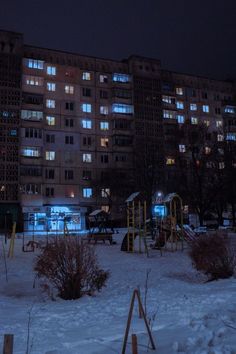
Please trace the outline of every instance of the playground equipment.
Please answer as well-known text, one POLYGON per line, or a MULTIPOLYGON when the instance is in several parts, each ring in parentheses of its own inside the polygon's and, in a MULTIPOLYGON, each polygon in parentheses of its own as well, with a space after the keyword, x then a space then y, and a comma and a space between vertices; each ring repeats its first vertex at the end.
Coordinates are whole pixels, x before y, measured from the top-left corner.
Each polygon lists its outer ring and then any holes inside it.
POLYGON ((88 222, 89 232, 87 236, 88 242, 94 241, 94 243, 96 243, 101 240, 104 244, 106 240, 111 244, 114 244, 112 237, 113 232, 108 232, 108 228, 107 226, 108 224, 109 214, 104 211, 100 209, 97 209, 90 213, 88 217, 88 222))
POLYGON ((8 256, 9 258, 13 258, 14 254, 15 239, 16 233, 16 222, 13 222, 12 231, 10 240, 10 244, 8 252, 8 256))

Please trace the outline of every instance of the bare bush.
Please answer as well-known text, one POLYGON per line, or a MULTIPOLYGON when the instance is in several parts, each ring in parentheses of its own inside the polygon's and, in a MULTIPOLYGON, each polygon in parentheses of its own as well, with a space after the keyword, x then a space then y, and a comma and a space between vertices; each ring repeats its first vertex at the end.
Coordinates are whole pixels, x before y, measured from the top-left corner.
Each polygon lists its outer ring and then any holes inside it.
POLYGON ((234 273, 235 268, 236 264, 236 258, 234 252, 230 248, 227 240, 216 234, 211 235, 205 235, 199 236, 197 240, 193 242, 191 246, 190 255, 194 268, 208 276, 209 280, 214 280, 227 278, 231 277, 234 273))
POLYGON ((99 268, 96 255, 92 246, 82 242, 77 238, 68 237, 63 239, 56 239, 48 243, 37 258, 35 266, 35 270, 38 276, 45 278, 58 290, 58 295, 65 300, 81 298, 84 294, 91 295, 95 292, 100 290, 105 284, 110 273, 99 268))

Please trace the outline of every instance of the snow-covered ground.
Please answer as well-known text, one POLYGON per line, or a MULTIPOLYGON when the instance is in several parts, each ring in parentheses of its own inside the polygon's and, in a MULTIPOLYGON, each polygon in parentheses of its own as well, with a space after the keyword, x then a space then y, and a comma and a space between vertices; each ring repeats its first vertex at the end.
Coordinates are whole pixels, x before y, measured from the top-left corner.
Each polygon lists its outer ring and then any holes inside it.
MULTIPOLYGON (((64 301, 58 298, 54 302, 43 293, 38 284, 33 288, 34 278, 33 263, 37 253, 21 253, 21 239, 16 239, 15 255, 13 259, 7 259, 8 279, 6 283, 2 247, 0 242, 0 352, 2 347, 3 336, 6 332, 14 334, 14 354, 26 354, 28 326, 29 328, 29 353, 34 354, 121 354, 121 350, 130 302, 133 290, 139 286, 141 290, 142 299, 144 303, 146 273, 149 271, 147 298, 147 311, 155 343, 157 347, 156 352, 149 349, 149 353, 170 354, 174 353, 209 354, 236 354, 236 278, 205 283, 205 279, 193 270, 187 254, 187 250, 174 252, 165 251, 161 257, 159 250, 152 250, 148 259, 145 254, 130 254, 119 251, 123 233, 114 235, 117 245, 101 244, 95 245, 101 267, 110 270, 110 277, 106 287, 94 297, 87 297, 74 301, 64 301)), ((138 318, 137 306, 134 312, 130 333, 137 334, 139 347, 138 354, 147 353, 148 338, 143 321, 138 318)), ((126 353, 131 353, 130 336, 129 337, 126 353)))

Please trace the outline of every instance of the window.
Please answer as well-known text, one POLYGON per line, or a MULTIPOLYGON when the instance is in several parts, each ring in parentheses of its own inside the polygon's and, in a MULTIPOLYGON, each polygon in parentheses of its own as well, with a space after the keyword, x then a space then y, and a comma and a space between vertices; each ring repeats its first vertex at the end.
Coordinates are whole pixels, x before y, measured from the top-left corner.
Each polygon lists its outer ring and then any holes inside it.
POLYGON ((83 188, 83 197, 86 198, 91 198, 92 196, 92 188, 83 188))
POLYGON ((21 119, 28 120, 39 121, 43 119, 43 112, 39 111, 23 110, 21 110, 21 119))
POLYGON ((215 114, 221 114, 221 108, 220 107, 216 107, 215 110, 215 114))
POLYGON ((47 125, 52 126, 56 125, 55 124, 55 117, 53 116, 46 116, 46 121, 47 125))
POLYGON ((65 109, 71 111, 75 110, 74 109, 74 102, 65 102, 65 109))
POLYGON ((176 118, 179 124, 183 124, 185 122, 185 118, 184 115, 176 115, 176 118))
POLYGON ((186 146, 185 145, 181 145, 180 143, 179 148, 179 152, 183 153, 186 152, 186 146))
POLYGON ((211 148, 207 146, 205 148, 205 154, 207 154, 207 155, 211 153, 211 148))
POLYGON ((40 157, 41 153, 40 152, 40 147, 25 147, 21 149, 21 155, 25 157, 40 157))
POLYGON ((82 75, 82 80, 86 80, 87 81, 91 80, 91 73, 87 72, 83 72, 82 75))
POLYGON ((65 151, 64 156, 65 163, 70 163, 71 165, 74 161, 74 154, 70 151, 65 151))
POLYGON ((23 185, 22 185, 20 189, 23 194, 41 194, 41 185, 39 184, 25 184, 23 185))
POLYGON ((101 74, 99 77, 100 84, 101 83, 107 83, 108 81, 108 76, 106 75, 101 74))
POLYGON ((83 137, 83 145, 85 146, 86 145, 91 146, 92 142, 92 141, 91 137, 83 137))
POLYGON ((54 66, 47 66, 47 74, 50 75, 55 76, 56 74, 56 67, 54 66))
POLYGON ((48 160, 52 160, 50 161, 55 160, 55 151, 46 151, 45 154, 45 159, 48 160))
POLYGON ((217 137, 217 141, 220 141, 218 142, 223 141, 224 141, 224 136, 222 134, 218 134, 217 137))
POLYGON ((92 157, 91 153, 84 153, 83 156, 83 162, 87 163, 91 163, 92 161, 92 157))
POLYGON ((208 127, 210 126, 210 121, 208 120, 204 120, 204 124, 208 127))
POLYGON ((46 134, 46 143, 55 143, 55 135, 53 134, 46 134))
POLYGON ((74 137, 72 136, 65 136, 65 144, 72 144, 70 145, 74 144, 74 137))
POLYGON ((228 141, 236 141, 236 133, 232 132, 228 133, 227 132, 226 139, 228 141))
POLYGON ((81 107, 82 108, 82 112, 89 113, 93 112, 92 111, 92 105, 87 103, 83 103, 81 107))
POLYGON ((218 128, 223 126, 223 124, 222 120, 217 120, 216 123, 216 127, 218 128))
POLYGON ((108 106, 100 106, 100 114, 103 115, 108 115, 109 111, 108 106))
POLYGON ((235 108, 234 107, 226 106, 224 110, 225 114, 226 113, 234 114, 235 112, 235 108))
POLYGON ((110 196, 110 188, 102 188, 101 191, 101 197, 106 198, 109 196, 110 196))
POLYGON ((47 99, 46 102, 46 107, 49 108, 55 108, 56 105, 55 100, 49 99, 47 99))
POLYGON ((100 90, 100 98, 103 99, 108 99, 108 91, 102 90, 100 90))
POLYGON ((208 97, 208 96, 207 92, 202 92, 202 97, 203 99, 207 99, 208 97))
POLYGON ((175 98, 170 96, 163 95, 162 98, 162 102, 170 104, 175 104, 175 98))
POLYGON ((73 190, 72 191, 70 187, 69 189, 66 189, 65 193, 65 197, 68 198, 75 198, 75 194, 73 190))
POLYGON ((65 118, 65 127, 73 127, 74 125, 74 120, 71 118, 65 118))
POLYGON ((52 169, 46 169, 45 172, 45 178, 48 179, 54 179, 55 177, 55 171, 52 169))
POLYGON ((50 187, 46 187, 45 190, 45 196, 50 197, 54 197, 54 188, 50 187))
POLYGON ((42 70, 44 65, 44 61, 33 59, 26 59, 26 66, 29 68, 37 69, 42 70))
POLYGON ((82 95, 85 97, 91 97, 92 96, 92 92, 90 88, 87 88, 83 87, 82 90, 82 95))
POLYGON ((224 169, 225 167, 225 163, 223 162, 219 162, 219 169, 224 169))
POLYGON ((74 86, 70 85, 65 85, 65 93, 68 94, 74 94, 74 86))
POLYGON ((101 137, 100 142, 101 147, 108 147, 109 139, 107 138, 102 138, 101 137))
POLYGON ((101 122, 100 123, 100 130, 109 130, 109 122, 103 122, 105 121, 101 122))
POLYGON ((131 105, 115 103, 112 106, 112 111, 113 113, 128 114, 133 114, 133 106, 131 105))
POLYGON ((25 128, 25 137, 28 138, 41 139, 42 137, 42 131, 41 129, 33 128, 25 128))
POLYGON ((195 124, 194 125, 198 124, 198 118, 196 117, 191 117, 191 124, 195 124))
POLYGON ((84 119, 80 122, 82 123, 82 128, 87 129, 92 129, 92 121, 88 119, 84 119))
POLYGON ((175 117, 175 112, 174 111, 164 110, 163 111, 163 118, 168 119, 174 119, 175 117))
POLYGON ((175 163, 175 159, 173 158, 166 158, 166 165, 174 165, 175 163))
POLYGON ((116 73, 114 73, 112 77, 113 81, 116 82, 127 83, 131 81, 130 75, 126 74, 116 73))
POLYGON ((176 89, 176 94, 179 95, 183 95, 183 89, 184 88, 178 87, 176 89))
POLYGON ((65 180, 73 180, 74 178, 74 171, 72 170, 65 170, 65 180))
POLYGON ((42 86, 43 84, 43 79, 42 77, 32 76, 26 75, 25 77, 24 75, 25 83, 26 85, 37 86, 42 86))
POLYGON ((209 113, 209 105, 203 105, 202 108, 203 112, 208 113, 209 113))
POLYGON ((101 163, 108 163, 109 161, 108 155, 101 155, 101 163))
POLYGON ((184 109, 184 103, 181 101, 177 101, 176 104, 177 109, 184 109))
POLYGON ((198 104, 192 103, 190 105, 190 110, 193 111, 197 111, 197 105, 198 104))
POLYGON ((83 170, 82 177, 83 180, 91 180, 92 175, 91 171, 87 170, 83 170))
POLYGON ((47 90, 50 91, 55 91, 56 89, 56 84, 54 83, 47 82, 47 90))

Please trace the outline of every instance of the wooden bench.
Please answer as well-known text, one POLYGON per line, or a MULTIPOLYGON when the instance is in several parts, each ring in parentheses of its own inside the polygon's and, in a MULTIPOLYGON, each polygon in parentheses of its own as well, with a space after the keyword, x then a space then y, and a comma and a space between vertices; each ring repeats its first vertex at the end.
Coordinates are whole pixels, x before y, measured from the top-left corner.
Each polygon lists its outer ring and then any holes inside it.
POLYGON ((95 234, 91 234, 87 235, 88 244, 89 243, 93 241, 95 244, 99 241, 102 241, 104 244, 107 240, 112 246, 113 242, 112 233, 99 233, 95 234))

